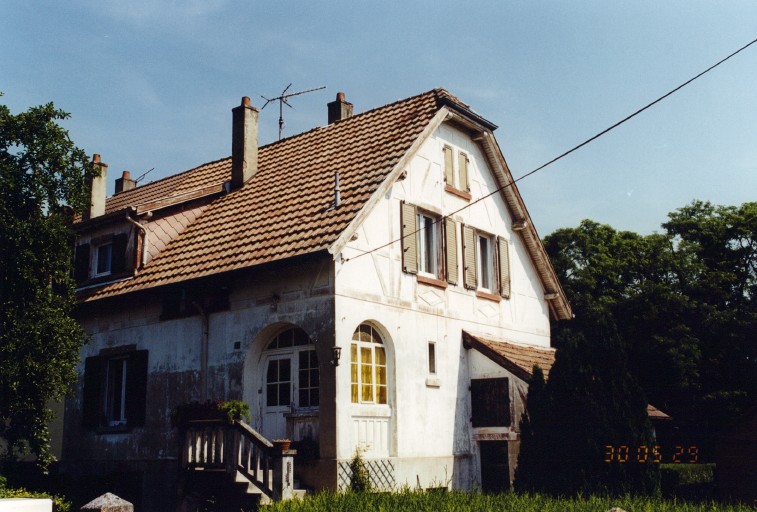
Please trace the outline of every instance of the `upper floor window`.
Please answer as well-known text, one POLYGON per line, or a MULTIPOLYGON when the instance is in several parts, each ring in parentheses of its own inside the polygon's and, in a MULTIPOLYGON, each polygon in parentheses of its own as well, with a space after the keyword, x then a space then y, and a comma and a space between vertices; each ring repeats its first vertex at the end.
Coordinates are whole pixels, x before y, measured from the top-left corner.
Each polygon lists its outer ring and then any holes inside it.
POLYGON ((418 213, 417 217, 418 225, 417 238, 418 236, 418 271, 432 275, 439 278, 441 250, 440 224, 439 219, 428 214, 424 213, 418 213))
POLYGON ((351 346, 351 403, 376 404, 387 404, 387 366, 385 349, 380 335, 370 324, 361 324, 353 334, 351 346))
POLYGON ((129 246, 129 233, 121 233, 115 235, 93 238, 90 243, 84 243, 76 246, 74 266, 74 278, 78 283, 82 283, 90 279, 101 278, 112 275, 121 274, 129 270, 134 264, 134 246, 129 246))
POLYGON ((95 269, 96 267, 95 275, 98 276, 112 273, 111 272, 112 266, 112 260, 113 244, 111 242, 98 245, 95 252, 95 269))
POLYGON ((418 274, 418 280, 438 286, 446 286, 445 281, 456 285, 458 278, 457 237, 457 226, 455 222, 447 218, 443 219, 438 215, 419 210, 416 206, 403 202, 401 206, 402 236, 402 251, 403 271, 413 274, 418 274))
POLYGON ((443 146, 445 190, 454 193, 466 199, 470 200, 469 166, 470 161, 468 155, 462 151, 456 151, 449 145, 443 146))
POLYGON ((500 296, 506 298, 510 298, 510 287, 509 243, 506 239, 485 233, 470 226, 464 225, 463 230, 463 252, 464 284, 466 288, 476 290, 481 296, 496 299, 500 296))
POLYGON ((494 237, 484 234, 476 233, 477 245, 477 267, 479 270, 477 273, 477 284, 478 288, 494 293, 496 290, 496 281, 494 273, 495 269, 494 258, 494 237))

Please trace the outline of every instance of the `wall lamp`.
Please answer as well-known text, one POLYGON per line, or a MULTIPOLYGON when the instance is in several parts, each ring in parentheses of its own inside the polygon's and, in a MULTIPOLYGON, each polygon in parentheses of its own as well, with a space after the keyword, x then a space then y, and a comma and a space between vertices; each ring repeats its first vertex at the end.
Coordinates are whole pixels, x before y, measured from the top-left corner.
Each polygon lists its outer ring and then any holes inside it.
POLYGON ((341 347, 337 346, 333 346, 332 349, 332 357, 331 364, 335 367, 339 365, 339 362, 341 354, 341 347))

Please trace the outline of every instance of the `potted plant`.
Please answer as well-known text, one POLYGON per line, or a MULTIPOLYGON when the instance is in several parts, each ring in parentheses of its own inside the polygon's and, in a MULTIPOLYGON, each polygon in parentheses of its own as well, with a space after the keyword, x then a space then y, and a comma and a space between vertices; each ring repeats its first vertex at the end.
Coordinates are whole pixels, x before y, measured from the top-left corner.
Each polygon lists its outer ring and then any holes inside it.
POLYGON ((291 446, 291 440, 289 439, 273 439, 272 442, 275 448, 282 452, 290 450, 291 446))

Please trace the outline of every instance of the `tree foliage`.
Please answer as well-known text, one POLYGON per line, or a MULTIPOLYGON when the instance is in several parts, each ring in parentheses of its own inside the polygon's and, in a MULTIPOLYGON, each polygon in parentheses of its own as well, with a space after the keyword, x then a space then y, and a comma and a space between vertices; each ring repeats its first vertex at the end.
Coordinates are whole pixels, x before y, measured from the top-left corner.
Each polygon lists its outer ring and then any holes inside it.
POLYGON ((0 268, 0 435, 7 443, 7 457, 32 452, 44 468, 53 458, 49 448, 50 435, 47 424, 53 418, 47 402, 62 399, 75 379, 75 367, 86 335, 71 315, 75 301, 71 271, 73 236, 71 225, 72 212, 81 212, 89 201, 85 183, 93 171, 84 152, 74 145, 67 132, 58 123, 69 116, 49 103, 15 115, 4 104, 0 106, 0 268))
MULTIPOLYGON (((640 384, 651 403, 673 415, 687 439, 703 445, 712 440, 716 432, 757 399, 757 203, 746 203, 740 206, 716 206, 706 202, 696 201, 669 214, 663 232, 645 236, 617 230, 585 219, 577 228, 561 229, 545 238, 544 243, 579 320, 596 315, 607 315, 617 327, 619 338, 628 357, 630 371, 640 384)), ((557 326, 557 333, 565 327, 557 326)))
POLYGON ((617 460, 606 462, 606 446, 653 446, 644 395, 627 368, 625 352, 611 317, 591 313, 567 328, 560 330, 555 340, 558 356, 547 384, 538 368, 534 373, 530 383, 526 413, 521 424, 521 448, 514 486, 520 491, 549 493, 559 495, 586 493, 607 493, 617 495, 628 493, 652 494, 658 489, 659 473, 651 459, 646 463, 624 464, 617 460))

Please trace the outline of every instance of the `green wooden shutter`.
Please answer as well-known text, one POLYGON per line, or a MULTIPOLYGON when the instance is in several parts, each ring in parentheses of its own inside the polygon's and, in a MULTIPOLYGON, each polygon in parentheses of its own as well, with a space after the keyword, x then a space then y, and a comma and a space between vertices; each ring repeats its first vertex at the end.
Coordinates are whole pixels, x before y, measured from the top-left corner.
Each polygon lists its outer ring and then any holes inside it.
POLYGON ((457 250, 457 224, 452 220, 446 217, 445 222, 445 238, 446 260, 447 281, 451 284, 457 284, 459 278, 457 250))
POLYGON ((90 252, 90 244, 83 244, 76 247, 74 265, 74 278, 78 284, 89 279, 90 252))
POLYGON ((458 156, 458 169, 460 182, 458 189, 466 191, 470 191, 469 176, 468 170, 469 160, 468 156, 464 153, 460 152, 458 156))
POLYGON ((85 428, 94 430, 100 426, 100 422, 102 418, 102 401, 104 378, 103 366, 104 362, 103 358, 95 356, 86 358, 85 362, 84 383, 82 405, 82 423, 85 428))
POLYGON ((464 286, 469 289, 477 289, 477 284, 476 261, 475 238, 475 229, 469 226, 463 225, 463 253, 464 275, 464 286))
POLYGON ((402 243, 402 255, 403 271, 412 274, 417 274, 418 270, 417 239, 417 217, 416 206, 403 202, 401 203, 402 243))
POLYGON ((509 260, 509 242, 505 239, 498 236, 498 257, 500 293, 502 297, 509 299, 511 294, 510 269, 509 260))
POLYGON ((126 387, 126 404, 125 408, 127 424, 128 427, 144 426, 146 414, 147 376, 148 350, 139 350, 129 354, 129 358, 127 364, 126 387))
POLYGON ((443 150, 444 158, 444 174, 445 182, 451 186, 455 186, 454 179, 454 170, 453 151, 450 146, 444 146, 443 150))

